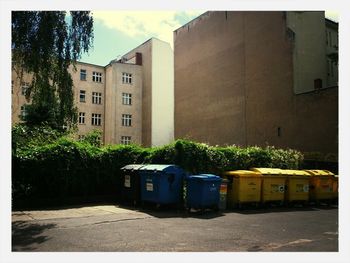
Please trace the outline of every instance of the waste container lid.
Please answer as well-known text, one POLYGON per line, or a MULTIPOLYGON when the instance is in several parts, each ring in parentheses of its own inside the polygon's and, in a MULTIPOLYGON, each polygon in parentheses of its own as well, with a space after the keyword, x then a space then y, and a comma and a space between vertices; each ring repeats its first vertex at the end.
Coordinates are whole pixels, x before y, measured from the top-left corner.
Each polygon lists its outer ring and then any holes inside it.
POLYGON ((121 170, 138 170, 142 167, 146 165, 143 164, 131 164, 127 165, 121 168, 121 170))
POLYGON ((333 176, 335 175, 331 172, 327 170, 304 170, 307 172, 311 175, 314 176, 333 176))
POLYGON ((201 174, 197 175, 192 175, 186 178, 189 180, 194 180, 211 181, 220 181, 222 180, 220 176, 215 175, 211 174, 201 174))
POLYGON ((305 171, 301 170, 284 169, 283 169, 282 172, 284 175, 291 176, 311 176, 310 174, 305 171))
POLYGON ((256 171, 242 170, 236 170, 234 171, 230 171, 224 172, 224 175, 228 176, 239 177, 261 177, 261 173, 255 172, 256 171))
POLYGON ((148 164, 150 165, 146 165, 140 168, 140 170, 147 171, 166 171, 173 172, 182 170, 179 166, 171 164, 148 164))
POLYGON ((251 168, 250 170, 261 173, 261 174, 266 175, 282 175, 282 169, 276 168, 251 168))

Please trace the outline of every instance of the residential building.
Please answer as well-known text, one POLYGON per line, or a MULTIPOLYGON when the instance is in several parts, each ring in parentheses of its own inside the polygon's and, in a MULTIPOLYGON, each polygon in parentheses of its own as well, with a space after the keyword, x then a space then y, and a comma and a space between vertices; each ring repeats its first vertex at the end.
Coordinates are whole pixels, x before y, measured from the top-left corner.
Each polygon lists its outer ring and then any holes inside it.
MULTIPOLYGON (((81 138, 94 129, 101 130, 103 144, 127 144, 134 143, 146 146, 156 146, 166 144, 172 141, 174 137, 174 128, 173 124, 174 114, 174 100, 173 91, 174 87, 173 66, 173 52, 169 44, 156 38, 152 38, 118 59, 111 60, 105 67, 81 62, 76 63, 75 70, 72 65, 69 69, 73 79, 75 104, 78 109, 78 128, 77 137, 81 138)), ((22 79, 17 78, 20 74, 13 70, 12 75, 12 122, 17 123, 26 116, 25 106, 31 102, 25 99, 25 89, 31 82, 31 74, 24 74, 22 79)))
POLYGON ((338 75, 337 62, 330 63, 329 53, 337 52, 338 40, 338 24, 325 19, 324 12, 240 11, 214 11, 207 12, 178 29, 174 31, 175 111, 175 138, 187 138, 213 145, 221 145, 260 146, 273 145, 277 147, 298 149, 304 152, 322 152, 327 159, 337 159, 338 149, 338 75))

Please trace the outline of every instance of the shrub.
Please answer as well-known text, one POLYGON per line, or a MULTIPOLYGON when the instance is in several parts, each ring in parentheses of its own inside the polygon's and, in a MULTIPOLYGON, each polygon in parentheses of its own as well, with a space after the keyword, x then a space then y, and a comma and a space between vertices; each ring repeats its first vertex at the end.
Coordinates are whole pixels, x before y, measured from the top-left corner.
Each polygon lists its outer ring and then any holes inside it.
POLYGON ((27 131, 25 127, 18 126, 13 129, 14 142, 17 149, 12 152, 12 162, 13 168, 12 183, 13 197, 14 201, 29 198, 52 198, 75 197, 86 197, 100 195, 116 195, 118 190, 118 180, 120 173, 120 168, 128 164, 141 163, 177 164, 191 174, 208 173, 219 174, 226 170, 248 169, 252 167, 270 167, 298 169, 303 157, 301 153, 291 149, 285 150, 268 147, 264 148, 256 147, 241 148, 236 146, 222 147, 213 147, 206 144, 193 142, 188 140, 178 140, 170 144, 161 147, 145 148, 135 145, 112 145, 100 147, 96 140, 98 133, 93 133, 89 139, 77 141, 63 134, 49 129, 40 134, 39 130, 29 131, 34 137, 25 139, 21 137, 27 131))

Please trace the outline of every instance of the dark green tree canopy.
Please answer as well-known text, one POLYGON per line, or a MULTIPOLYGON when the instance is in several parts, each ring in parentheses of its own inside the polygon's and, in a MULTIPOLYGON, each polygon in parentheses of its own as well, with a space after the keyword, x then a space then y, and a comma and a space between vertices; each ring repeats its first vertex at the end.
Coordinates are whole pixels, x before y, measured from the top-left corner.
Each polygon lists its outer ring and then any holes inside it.
POLYGON ((73 127, 76 123, 77 117, 77 111, 74 105, 73 88, 73 82, 68 69, 70 65, 74 66, 76 61, 80 59, 83 52, 87 52, 92 45, 93 39, 93 19, 89 11, 71 11, 69 16, 63 11, 12 11, 12 53, 13 67, 21 77, 24 71, 33 75, 33 80, 26 94, 27 99, 32 98, 32 103, 28 108, 28 114, 26 120, 28 124, 39 124, 46 122, 51 126, 55 128, 61 128, 65 126, 73 127))

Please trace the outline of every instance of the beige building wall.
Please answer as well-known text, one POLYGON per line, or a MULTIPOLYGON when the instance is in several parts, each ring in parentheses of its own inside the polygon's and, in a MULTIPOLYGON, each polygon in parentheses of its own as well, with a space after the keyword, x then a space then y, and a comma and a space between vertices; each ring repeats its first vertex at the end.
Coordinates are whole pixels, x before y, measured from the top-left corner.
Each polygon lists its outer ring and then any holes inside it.
POLYGON ((142 53, 142 146, 151 146, 152 142, 152 39, 148 40, 136 48, 132 50, 123 56, 127 60, 132 60, 135 56, 136 52, 142 53))
MULTIPOLYGON (((171 142, 174 137, 174 105, 173 94, 174 90, 173 59, 173 53, 168 43, 155 39, 150 39, 125 55, 120 59, 112 60, 106 67, 81 62, 77 62, 75 68, 72 65, 69 69, 72 75, 74 92, 74 101, 78 111, 78 128, 77 137, 83 136, 95 129, 102 131, 102 139, 105 144, 120 144, 122 136, 131 137, 131 143, 140 144, 146 146, 157 146, 171 142), (130 127, 122 125, 122 114, 130 114, 132 118, 130 127), (132 84, 126 84, 122 82, 122 72, 132 74, 132 84), (132 95, 132 105, 124 105, 122 96, 124 92, 132 95), (92 114, 101 114, 101 125, 92 125, 92 114), (101 93, 101 104, 93 103, 92 96, 93 92, 101 93), (93 72, 102 73, 102 82, 93 81, 93 72), (79 113, 85 113, 85 123, 79 123, 79 113), (85 101, 80 100, 80 91, 85 91, 85 101), (85 70, 87 79, 81 79, 81 70, 85 70)), ((13 123, 20 121, 18 117, 21 107, 25 102, 24 96, 20 94, 20 83, 13 72, 14 88, 12 99, 13 123)), ((24 81, 32 82, 28 75, 24 75, 24 81)))
POLYGON ((174 138, 174 61, 173 63, 174 56, 173 52, 169 44, 156 38, 152 38, 147 41, 123 56, 127 63, 136 63, 136 53, 140 53, 142 57, 142 145, 147 146, 157 146, 166 144, 172 142, 174 138))
POLYGON ((328 56, 327 61, 327 75, 328 77, 327 82, 327 86, 330 87, 338 86, 338 64, 339 63, 330 57, 335 55, 333 54, 338 54, 339 47, 338 38, 338 24, 330 20, 326 19, 326 52, 328 56))
POLYGON ((293 55, 293 87, 295 94, 303 93, 315 90, 315 79, 322 79, 321 89, 327 87, 327 67, 326 48, 325 19, 324 12, 314 11, 309 11, 307 12, 286 12, 287 16, 286 25, 293 35, 292 43, 293 55))
POLYGON ((74 88, 74 98, 75 104, 78 109, 78 119, 80 111, 81 112, 85 113, 85 124, 78 124, 78 131, 77 135, 85 135, 91 131, 95 129, 102 131, 102 139, 103 137, 103 127, 105 120, 104 112, 105 96, 105 84, 106 84, 104 67, 81 62, 77 62, 75 72, 71 65, 70 70, 72 76, 74 88), (92 92, 96 92, 101 93, 102 97, 102 104, 92 104, 92 92), (101 126, 92 125, 92 113, 97 114, 101 114, 101 126), (93 82, 92 77, 93 72, 98 72, 102 74, 102 82, 93 82), (85 102, 80 101, 80 90, 84 90, 86 95, 85 102), (86 80, 80 80, 80 70, 86 70, 86 80))
POLYGON ((246 145, 245 103, 244 73, 244 12, 238 12, 233 16, 226 12, 208 12, 193 21, 174 31, 174 59, 175 81, 175 138, 187 138, 216 145, 233 144, 246 145))
MULTIPOLYGON (((285 148, 294 148, 306 152, 320 151, 326 154, 338 154, 338 130, 337 126, 338 114, 338 88, 315 90, 297 95, 295 90, 299 91, 303 88, 295 87, 294 81, 295 69, 293 56, 294 48, 294 41, 298 36, 297 31, 294 40, 288 27, 288 12, 208 12, 174 32, 175 74, 175 138, 189 138, 214 145, 230 145, 234 144, 243 146, 254 145, 264 146, 269 145, 285 148)), ((318 58, 322 66, 315 68, 315 72, 299 77, 307 87, 314 87, 313 79, 317 77, 326 80, 326 58, 325 37, 323 42, 318 40, 316 50, 325 50, 318 58)), ((325 22, 319 25, 318 33, 325 32, 325 22)), ((323 15, 323 11, 316 15, 316 21, 323 15)))
POLYGON ((106 119, 104 128, 105 132, 105 144, 116 144, 121 143, 121 136, 131 136, 131 142, 140 145, 142 144, 142 79, 142 70, 141 66, 137 65, 112 62, 106 68, 106 74, 107 78, 106 83, 106 96, 105 113, 106 119), (128 114, 132 115, 132 127, 122 126, 122 114, 128 114), (132 74, 132 84, 126 84, 122 82, 122 72, 132 74), (123 105, 122 100, 122 94, 124 93, 131 94, 131 105, 123 105))
POLYGON ((151 125, 152 133, 151 137, 152 141, 151 146, 158 146, 170 143, 174 140, 174 65, 173 52, 169 43, 153 38, 152 41, 152 127, 151 125))

